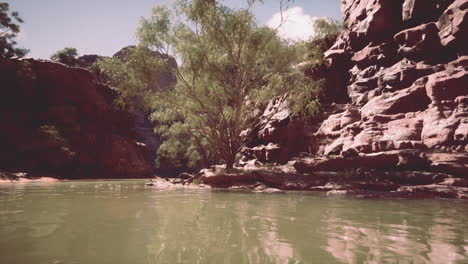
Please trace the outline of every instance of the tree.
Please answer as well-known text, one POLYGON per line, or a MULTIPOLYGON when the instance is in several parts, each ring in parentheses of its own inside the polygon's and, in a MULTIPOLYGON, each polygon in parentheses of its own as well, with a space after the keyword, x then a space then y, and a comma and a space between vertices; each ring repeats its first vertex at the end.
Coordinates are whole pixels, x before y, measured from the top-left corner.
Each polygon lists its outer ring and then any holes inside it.
POLYGON ((159 149, 156 162, 162 167, 204 167, 224 161, 228 168, 232 168, 237 154, 244 145, 242 132, 254 125, 257 120, 257 115, 270 99, 278 95, 287 94, 293 109, 307 108, 309 112, 317 112, 320 106, 318 100, 320 85, 304 77, 303 73, 293 67, 301 60, 300 49, 277 36, 276 30, 256 25, 251 10, 255 0, 248 0, 245 9, 230 9, 215 1, 197 0, 179 0, 173 11, 163 7, 154 7, 151 17, 142 20, 137 34, 140 41, 138 48, 127 51, 126 60, 112 58, 99 61, 99 69, 110 78, 110 84, 119 90, 118 104, 127 108, 133 108, 136 101, 142 104, 135 106, 153 110, 152 119, 157 122, 156 130, 165 140, 159 149), (150 88, 154 79, 169 68, 173 69, 177 79, 176 85, 168 90, 157 87, 150 88), (147 52, 157 52, 161 54, 173 54, 181 63, 180 67, 167 67, 168 59, 152 59, 147 52), (299 98, 307 98, 306 105, 302 102, 299 98))
POLYGON ((75 66, 77 65, 79 61, 77 57, 78 57, 78 53, 76 48, 73 48, 67 47, 63 49, 58 51, 51 56, 51 60, 59 62, 65 64, 69 66, 75 66))
POLYGON ((152 51, 145 47, 140 45, 127 47, 113 57, 100 59, 96 64, 100 71, 106 75, 108 80, 109 85, 118 89, 119 95, 116 101, 117 105, 122 109, 131 110, 137 109, 147 111, 151 111, 151 103, 157 95, 157 91, 162 90, 159 86, 159 82, 160 76, 166 73, 176 67, 175 63, 169 56, 165 56, 159 53, 152 51))
POLYGON ((152 16, 148 19, 143 19, 138 34, 141 44, 153 50, 164 52, 173 52, 183 63, 176 71, 178 83, 173 90, 160 92, 153 106, 156 111, 154 117, 158 120, 164 121, 180 119, 181 120, 167 127, 166 133, 177 126, 190 135, 191 143, 197 147, 198 156, 206 156, 206 151, 213 152, 219 160, 225 162, 228 169, 233 168, 236 156, 244 145, 241 132, 253 125, 255 121, 255 112, 260 104, 278 94, 278 90, 289 90, 293 88, 286 82, 280 87, 274 83, 279 79, 286 80, 291 73, 297 55, 294 48, 277 36, 275 30, 257 26, 251 11, 254 1, 249 1, 245 9, 231 9, 214 1, 199 0, 187 1, 178 1, 175 13, 163 7, 154 7, 152 16), (184 19, 176 20, 174 14, 181 14, 184 19))
POLYGON ((341 22, 336 20, 330 19, 317 19, 314 24, 314 29, 316 33, 314 37, 311 41, 307 43, 307 55, 309 59, 314 60, 318 63, 324 63, 324 54, 336 41, 339 35, 343 30, 343 26, 341 22))
POLYGON ((343 24, 341 21, 328 18, 324 19, 319 19, 315 21, 314 25, 314 29, 316 34, 314 38, 316 39, 320 39, 330 35, 336 35, 342 32, 344 28, 343 24))
POLYGON ((313 39, 309 41, 298 43, 298 48, 303 56, 304 62, 298 67, 303 73, 314 81, 309 85, 297 87, 304 87, 295 92, 296 96, 295 103, 292 105, 293 113, 306 117, 311 117, 321 112, 320 102, 326 102, 337 96, 337 92, 332 88, 337 86, 330 83, 331 78, 337 79, 339 75, 333 75, 330 63, 325 58, 324 53, 331 48, 336 41, 343 29, 342 23, 328 18, 316 20, 314 27, 316 33, 313 39))
POLYGON ((9 3, 0 3, 0 59, 10 58, 15 56, 19 57, 23 57, 28 53, 28 49, 16 48, 17 42, 14 40, 19 32, 20 32, 20 28, 19 24, 24 22, 19 16, 18 12, 14 11, 10 13, 9 7, 9 3))

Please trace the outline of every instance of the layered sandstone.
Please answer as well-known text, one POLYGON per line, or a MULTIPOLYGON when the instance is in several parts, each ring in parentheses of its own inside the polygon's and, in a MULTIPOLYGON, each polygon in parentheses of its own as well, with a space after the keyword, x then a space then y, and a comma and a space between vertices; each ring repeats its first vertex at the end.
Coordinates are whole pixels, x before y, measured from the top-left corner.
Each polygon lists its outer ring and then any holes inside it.
MULTIPOLYGON (((332 48, 326 52, 326 57, 331 64, 330 69, 343 69, 349 77, 346 85, 340 88, 348 94, 348 104, 333 104, 327 107, 323 118, 318 118, 301 127, 298 133, 291 135, 286 133, 298 120, 283 114, 281 122, 271 121, 263 123, 258 130, 258 137, 262 145, 252 148, 251 157, 261 161, 282 163, 286 160, 295 160, 295 170, 304 173, 315 173, 319 171, 347 171, 359 169, 385 171, 418 171, 434 173, 446 173, 454 177, 468 177, 468 0, 342 0, 343 19, 347 29, 340 36, 332 48), (268 152, 279 151, 267 147, 276 142, 288 142, 292 140, 302 142, 297 149, 281 149, 281 153, 288 153, 287 158, 274 159, 268 152), (274 141, 265 136, 265 130, 271 135, 275 135, 274 141), (256 148, 263 148, 266 155, 261 152, 255 153, 256 148)), ((280 112, 285 112, 286 106, 280 112)))

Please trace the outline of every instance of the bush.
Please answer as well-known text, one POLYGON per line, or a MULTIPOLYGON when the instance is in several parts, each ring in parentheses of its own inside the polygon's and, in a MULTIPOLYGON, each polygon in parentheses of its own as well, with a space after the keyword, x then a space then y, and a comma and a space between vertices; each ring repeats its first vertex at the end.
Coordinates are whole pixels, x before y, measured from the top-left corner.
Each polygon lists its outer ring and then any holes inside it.
POLYGON ((79 60, 77 58, 78 54, 76 48, 70 48, 68 47, 58 51, 51 56, 51 60, 65 64, 69 66, 75 66, 78 64, 79 60))

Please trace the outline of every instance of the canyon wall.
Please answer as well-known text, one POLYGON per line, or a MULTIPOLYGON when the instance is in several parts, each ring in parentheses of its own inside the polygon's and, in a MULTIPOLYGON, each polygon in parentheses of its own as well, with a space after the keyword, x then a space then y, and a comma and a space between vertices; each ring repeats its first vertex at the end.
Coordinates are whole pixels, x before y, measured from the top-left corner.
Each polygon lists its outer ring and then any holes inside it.
POLYGON ((333 47, 325 55, 338 76, 348 75, 347 85, 340 88, 347 93, 349 103, 326 105, 323 117, 318 117, 308 125, 302 125, 300 120, 291 117, 286 108, 277 102, 277 115, 266 112, 257 130, 257 146, 250 146, 244 150, 245 160, 254 158, 262 162, 276 162, 283 163, 288 160, 300 158, 295 163, 295 168, 302 172, 325 170, 346 170, 359 168, 419 170, 444 172, 460 176, 468 175, 468 0, 342 0, 343 18, 346 30, 341 34, 333 47))
POLYGON ((137 136, 134 130, 135 119, 127 113, 116 110, 112 102, 117 94, 115 90, 99 83, 91 72, 83 68, 69 67, 63 64, 31 59, 0 60, 0 170, 29 172, 35 175, 47 175, 66 178, 116 178, 145 177, 153 173, 150 151, 145 144, 137 142, 137 136))

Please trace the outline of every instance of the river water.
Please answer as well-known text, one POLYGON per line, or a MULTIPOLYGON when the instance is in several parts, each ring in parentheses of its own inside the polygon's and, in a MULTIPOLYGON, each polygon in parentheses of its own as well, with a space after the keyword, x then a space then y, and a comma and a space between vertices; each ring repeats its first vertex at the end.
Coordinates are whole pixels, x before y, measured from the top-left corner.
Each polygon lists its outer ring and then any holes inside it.
POLYGON ((199 190, 158 190, 144 185, 144 181, 128 180, 124 181, 75 181, 32 183, 0 184, 0 264, 83 263, 89 264, 190 263, 430 263, 468 263, 468 201, 448 200, 373 200, 346 198, 330 198, 315 194, 294 192, 282 194, 270 194, 199 190))

